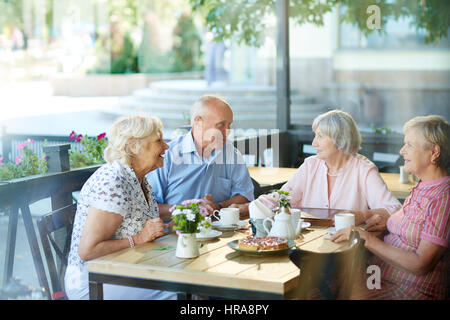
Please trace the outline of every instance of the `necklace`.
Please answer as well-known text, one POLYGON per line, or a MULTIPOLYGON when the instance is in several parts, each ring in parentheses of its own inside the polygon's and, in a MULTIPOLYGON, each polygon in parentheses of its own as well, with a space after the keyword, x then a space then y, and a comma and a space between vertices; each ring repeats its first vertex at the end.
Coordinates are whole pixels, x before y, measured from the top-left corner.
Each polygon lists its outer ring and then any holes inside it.
POLYGON ((327 175, 331 177, 337 177, 338 175, 338 173, 334 174, 331 174, 327 172, 327 175))

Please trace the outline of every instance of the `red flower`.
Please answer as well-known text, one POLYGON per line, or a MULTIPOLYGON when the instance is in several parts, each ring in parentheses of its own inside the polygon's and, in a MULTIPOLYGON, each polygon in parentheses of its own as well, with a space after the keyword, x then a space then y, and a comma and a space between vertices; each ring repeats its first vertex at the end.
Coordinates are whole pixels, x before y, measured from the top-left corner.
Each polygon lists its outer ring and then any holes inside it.
POLYGON ((76 134, 75 131, 72 131, 69 136, 70 141, 71 140, 75 140, 76 138, 75 139, 76 134))
POLYGON ((102 133, 97 136, 97 140, 101 140, 101 139, 105 138, 106 134, 107 133, 102 133))
POLYGON ((79 142, 80 142, 82 137, 84 137, 80 134, 76 137, 76 141, 79 142))

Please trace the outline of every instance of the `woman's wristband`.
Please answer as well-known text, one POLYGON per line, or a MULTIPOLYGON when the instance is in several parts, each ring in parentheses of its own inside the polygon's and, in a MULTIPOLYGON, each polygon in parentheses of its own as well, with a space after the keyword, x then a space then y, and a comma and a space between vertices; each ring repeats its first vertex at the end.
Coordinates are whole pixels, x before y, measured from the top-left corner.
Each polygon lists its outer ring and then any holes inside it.
POLYGON ((134 241, 132 236, 128 236, 128 240, 130 245, 130 248, 133 248, 135 245, 134 241))

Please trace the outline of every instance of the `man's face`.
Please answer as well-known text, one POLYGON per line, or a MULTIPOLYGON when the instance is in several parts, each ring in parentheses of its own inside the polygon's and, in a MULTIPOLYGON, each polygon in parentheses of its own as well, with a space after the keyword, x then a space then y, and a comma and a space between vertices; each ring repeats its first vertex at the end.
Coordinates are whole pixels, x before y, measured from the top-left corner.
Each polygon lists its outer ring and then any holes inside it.
POLYGON ((221 149, 225 146, 226 139, 229 133, 231 125, 233 121, 233 113, 229 107, 219 103, 209 104, 206 109, 204 115, 196 122, 197 128, 201 134, 201 144, 203 148, 208 147, 211 151, 214 149, 221 149))

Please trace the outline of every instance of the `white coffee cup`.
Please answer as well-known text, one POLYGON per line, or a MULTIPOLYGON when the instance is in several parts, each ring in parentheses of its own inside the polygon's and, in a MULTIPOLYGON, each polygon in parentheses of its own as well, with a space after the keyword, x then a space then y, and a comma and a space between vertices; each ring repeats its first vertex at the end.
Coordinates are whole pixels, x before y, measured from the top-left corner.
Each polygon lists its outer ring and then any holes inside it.
POLYGON ((339 213, 334 216, 335 228, 337 232, 338 230, 350 227, 355 226, 355 215, 352 213, 339 213))
POLYGON ((301 215, 301 210, 299 209, 292 209, 291 207, 290 211, 291 215, 291 221, 294 229, 296 229, 299 221, 302 219, 300 219, 301 215))
POLYGON ((404 169, 404 166, 399 166, 399 171, 400 175, 399 180, 400 183, 405 184, 410 182, 409 176, 409 172, 408 174, 404 169))
POLYGON ((213 213, 213 217, 214 217, 219 220, 221 225, 237 225, 239 221, 239 208, 223 208, 219 210, 221 211, 215 210, 213 213), (216 214, 217 212, 219 215, 218 217, 216 214))

